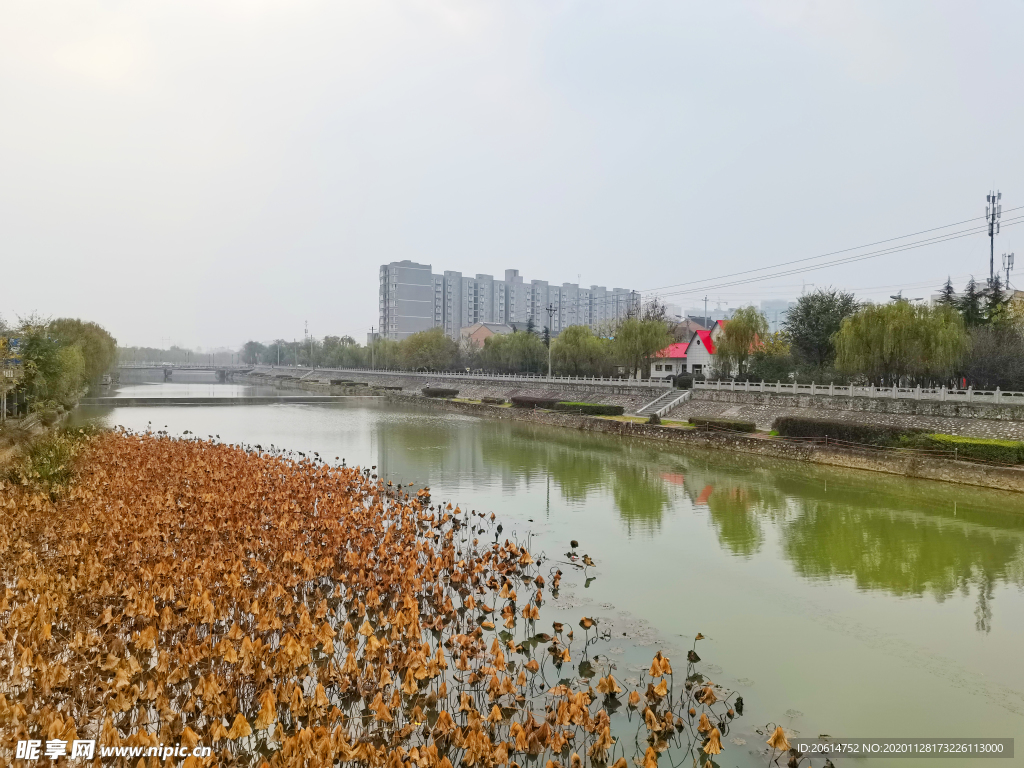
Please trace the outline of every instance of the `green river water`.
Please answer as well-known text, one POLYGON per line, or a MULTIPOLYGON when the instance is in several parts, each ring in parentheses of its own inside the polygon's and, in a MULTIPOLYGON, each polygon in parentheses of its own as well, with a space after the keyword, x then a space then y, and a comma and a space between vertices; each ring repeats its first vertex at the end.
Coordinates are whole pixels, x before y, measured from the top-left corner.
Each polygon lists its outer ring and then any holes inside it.
MULTIPOLYGON (((562 562, 573 538, 597 563, 584 574, 565 564, 565 587, 552 605, 553 617, 595 616, 613 638, 598 651, 620 680, 630 683, 659 647, 680 662, 697 631, 707 637, 698 646, 704 674, 742 694, 747 707, 730 735, 725 765, 756 765, 749 752, 764 743, 756 729, 775 721, 794 734, 866 737, 1024 737, 1024 498, 1013 494, 701 450, 681 450, 644 442, 399 406, 378 400, 355 399, 336 405, 80 408, 75 417, 133 428, 216 436, 226 442, 270 445, 344 459, 350 465, 375 465, 387 479, 431 487, 433 498, 498 515, 506 537, 530 538, 530 549, 562 562)), ((154 384, 125 391, 180 395, 181 385, 154 384)), ((928 760, 873 760, 871 766, 928 764, 928 760)), ((950 768, 980 760, 942 760, 950 768)))

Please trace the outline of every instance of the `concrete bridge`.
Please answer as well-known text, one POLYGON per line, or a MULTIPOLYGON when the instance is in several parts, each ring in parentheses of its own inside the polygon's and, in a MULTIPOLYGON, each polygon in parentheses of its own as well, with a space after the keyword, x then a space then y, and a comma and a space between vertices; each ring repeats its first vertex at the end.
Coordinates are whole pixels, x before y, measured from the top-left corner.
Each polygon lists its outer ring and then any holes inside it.
POLYGON ((225 382, 229 373, 241 372, 243 373, 252 370, 252 366, 243 364, 235 364, 219 365, 196 363, 122 363, 118 365, 118 370, 162 370, 164 379, 171 380, 175 370, 203 372, 209 371, 215 373, 218 381, 225 382))

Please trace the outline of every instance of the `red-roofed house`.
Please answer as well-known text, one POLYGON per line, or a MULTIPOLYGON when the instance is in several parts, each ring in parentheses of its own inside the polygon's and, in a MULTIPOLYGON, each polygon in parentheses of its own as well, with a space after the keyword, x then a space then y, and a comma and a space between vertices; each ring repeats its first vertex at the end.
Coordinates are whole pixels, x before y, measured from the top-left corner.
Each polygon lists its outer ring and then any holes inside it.
POLYGON ((651 365, 651 378, 659 378, 673 377, 686 371, 686 350, 688 345, 684 343, 676 343, 668 346, 657 353, 651 365))
POLYGON ((716 342, 723 332, 725 321, 720 320, 715 323, 710 330, 698 330, 693 333, 686 347, 686 371, 692 374, 707 376, 714 362, 714 356, 716 352, 716 342))

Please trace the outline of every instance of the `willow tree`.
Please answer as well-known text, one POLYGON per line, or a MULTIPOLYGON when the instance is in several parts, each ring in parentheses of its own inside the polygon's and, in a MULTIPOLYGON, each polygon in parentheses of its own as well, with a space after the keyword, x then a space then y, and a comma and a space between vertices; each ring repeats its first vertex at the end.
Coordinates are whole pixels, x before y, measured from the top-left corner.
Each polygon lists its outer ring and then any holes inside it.
POLYGON ((756 307, 748 306, 736 310, 724 327, 723 333, 716 342, 716 356, 729 365, 736 364, 739 375, 743 375, 748 360, 762 341, 768 337, 768 324, 766 318, 756 307))
POLYGON ((971 347, 962 316, 953 308, 942 304, 932 307, 913 305, 905 300, 883 305, 868 304, 844 321, 835 337, 837 368, 852 374, 860 374, 871 380, 896 384, 903 378, 931 381, 949 378, 971 347))
POLYGON ((610 357, 609 341, 595 335, 589 326, 575 325, 564 329, 552 343, 551 351, 554 367, 560 372, 576 375, 597 373, 606 368, 610 357))
POLYGON ((414 370, 421 368, 436 370, 444 370, 449 368, 457 357, 458 351, 458 346, 456 342, 445 334, 442 328, 437 327, 412 334, 399 342, 399 350, 402 361, 407 368, 414 370))
POLYGON ((547 358, 547 351, 543 342, 535 333, 517 331, 509 334, 497 334, 486 338, 479 359, 482 366, 493 371, 517 373, 522 372, 538 372, 545 369, 547 358))
POLYGON ((672 343, 672 337, 665 322, 655 319, 644 320, 636 318, 628 318, 616 328, 613 343, 613 349, 616 356, 628 370, 630 376, 638 376, 645 369, 649 370, 649 363, 655 354, 672 343))

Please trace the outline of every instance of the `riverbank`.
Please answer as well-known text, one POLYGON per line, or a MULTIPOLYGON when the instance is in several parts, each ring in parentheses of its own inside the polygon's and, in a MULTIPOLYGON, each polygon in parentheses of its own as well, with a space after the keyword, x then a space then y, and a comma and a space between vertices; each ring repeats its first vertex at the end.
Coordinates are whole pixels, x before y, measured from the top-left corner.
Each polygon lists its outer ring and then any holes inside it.
POLYGON ((729 451, 845 468, 861 470, 1024 493, 1024 469, 986 465, 894 451, 886 451, 790 442, 761 435, 719 432, 669 426, 652 425, 642 422, 537 410, 503 407, 484 404, 431 398, 392 392, 387 397, 432 409, 445 410, 491 418, 539 423, 579 430, 671 443, 683 446, 729 451))
MULTIPOLYGON (((429 398, 403 390, 397 385, 377 374, 364 374, 365 386, 375 386, 389 398, 437 410, 446 410, 490 418, 505 419, 547 424, 566 428, 717 450, 723 450, 830 466, 1024 493, 1024 469, 987 465, 928 456, 917 453, 830 446, 771 439, 764 435, 703 431, 681 427, 651 425, 642 421, 503 407, 474 402, 429 398)), ((278 388, 323 391, 329 387, 329 382, 305 381, 278 371, 275 376, 257 373, 236 377, 236 380, 257 383, 273 381, 278 388)), ((697 405, 714 405, 718 410, 736 407, 736 402, 721 397, 726 393, 706 393, 710 396, 697 405)), ((686 419, 690 403, 674 410, 667 418, 686 419)), ((639 399, 635 393, 619 394, 607 393, 605 401, 624 397, 631 402, 639 399)), ((980 424, 991 420, 975 418, 962 420, 966 424, 980 424)), ((476 388, 500 395, 491 383, 476 388)), ((728 418, 736 418, 735 412, 728 411, 728 418)), ((407 379, 394 379, 408 385, 407 379)), ((904 416, 919 420, 922 416, 904 416)), ((468 396, 480 393, 475 389, 468 396)))
POLYGON ((383 391, 403 391, 407 393, 419 393, 426 385, 457 389, 461 397, 479 400, 485 397, 510 398, 517 395, 526 395, 567 401, 596 403, 622 406, 627 413, 634 413, 672 390, 667 387, 626 380, 565 379, 548 381, 542 378, 501 378, 467 375, 460 376, 394 371, 387 372, 323 369, 279 369, 263 366, 243 374, 231 374, 231 381, 289 389, 301 389, 312 392, 335 393, 342 387, 367 387, 383 391))

